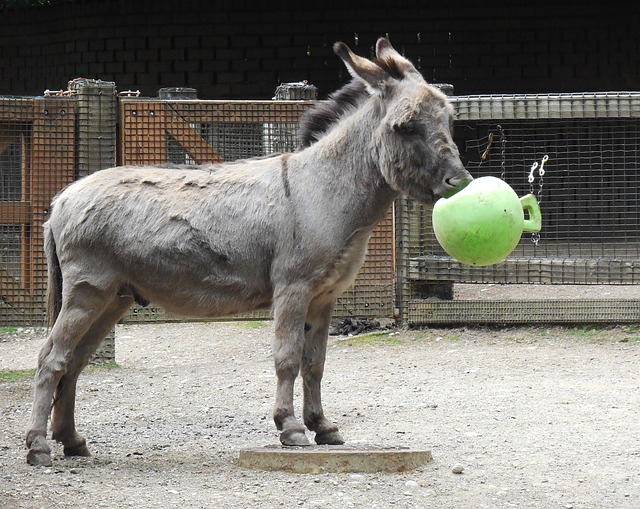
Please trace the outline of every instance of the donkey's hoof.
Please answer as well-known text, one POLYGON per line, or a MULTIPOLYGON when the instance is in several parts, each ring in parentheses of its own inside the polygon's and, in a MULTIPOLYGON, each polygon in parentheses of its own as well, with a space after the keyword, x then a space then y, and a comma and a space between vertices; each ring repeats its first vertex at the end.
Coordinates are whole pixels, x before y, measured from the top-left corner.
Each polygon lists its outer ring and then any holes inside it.
POLYGON ((308 439, 303 431, 293 430, 289 431, 283 431, 280 436, 280 440, 282 445, 287 446, 309 446, 311 445, 308 439))
POLYGON ((345 441, 337 430, 333 430, 335 431, 330 431, 318 433, 315 436, 315 440, 316 444, 321 445, 344 445, 345 441))
POLYGON ((52 466, 51 454, 51 450, 44 436, 36 436, 33 440, 29 434, 26 439, 28 448, 27 459, 27 463, 34 466, 52 466))
POLYGON ((65 456, 78 456, 87 457, 92 456, 85 442, 84 441, 77 445, 69 447, 64 447, 63 451, 65 456))
POLYGON ((52 466, 52 462, 51 458, 50 453, 42 451, 34 451, 33 449, 29 449, 27 456, 27 463, 34 466, 41 466, 48 467, 52 466))

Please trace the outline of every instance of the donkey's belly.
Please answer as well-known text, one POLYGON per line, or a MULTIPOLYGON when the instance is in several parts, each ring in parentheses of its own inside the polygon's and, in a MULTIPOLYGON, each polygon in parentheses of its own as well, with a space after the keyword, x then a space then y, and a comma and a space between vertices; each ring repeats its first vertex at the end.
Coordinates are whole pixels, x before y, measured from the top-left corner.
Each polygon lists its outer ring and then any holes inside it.
POLYGON ((178 315, 200 317, 212 317, 230 315, 242 312, 266 309, 270 308, 272 297, 269 289, 245 282, 238 278, 234 281, 223 283, 213 284, 209 281, 203 281, 197 282, 186 278, 182 280, 166 280, 162 284, 152 281, 131 281, 128 285, 138 299, 146 301, 162 307, 167 311, 178 315))
POLYGON ((264 310, 269 310, 271 306, 271 299, 261 298, 257 296, 250 298, 238 300, 224 296, 210 296, 205 301, 193 299, 188 296, 185 300, 181 301, 174 299, 155 299, 153 300, 170 313, 187 317, 206 317, 211 318, 218 317, 231 316, 239 313, 264 310))
POLYGON ((269 308, 272 300, 272 290, 266 269, 261 269, 265 264, 259 259, 254 259, 249 262, 238 260, 234 263, 228 260, 212 258, 203 263, 198 263, 192 258, 188 261, 183 257, 166 257, 153 265, 148 262, 131 264, 115 263, 114 269, 121 274, 119 279, 125 282, 122 288, 129 288, 138 301, 146 301, 161 306, 171 313, 188 316, 209 317, 228 315, 241 312, 269 308))

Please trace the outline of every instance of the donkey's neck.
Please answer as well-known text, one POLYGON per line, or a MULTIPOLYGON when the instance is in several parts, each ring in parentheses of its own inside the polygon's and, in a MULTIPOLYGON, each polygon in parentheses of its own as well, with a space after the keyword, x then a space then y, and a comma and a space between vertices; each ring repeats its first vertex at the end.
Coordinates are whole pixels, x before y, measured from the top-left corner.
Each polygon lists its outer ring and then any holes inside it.
POLYGON ((372 228, 384 217, 398 193, 391 188, 382 176, 377 163, 377 151, 373 142, 373 128, 365 129, 354 117, 354 120, 328 134, 315 144, 295 155, 295 161, 291 162, 300 169, 299 176, 313 195, 310 203, 314 206, 323 208, 323 215, 327 220, 337 222, 345 231, 372 228))

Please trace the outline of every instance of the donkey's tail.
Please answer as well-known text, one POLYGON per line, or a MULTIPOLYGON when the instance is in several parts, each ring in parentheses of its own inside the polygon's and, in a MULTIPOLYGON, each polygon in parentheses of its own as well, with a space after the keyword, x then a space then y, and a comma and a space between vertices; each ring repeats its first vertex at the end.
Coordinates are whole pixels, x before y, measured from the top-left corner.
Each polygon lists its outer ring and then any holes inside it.
POLYGON ((56 245, 51 228, 45 223, 44 232, 44 247, 48 265, 47 309, 47 327, 52 328, 60 312, 62 305, 62 274, 56 249, 56 245))

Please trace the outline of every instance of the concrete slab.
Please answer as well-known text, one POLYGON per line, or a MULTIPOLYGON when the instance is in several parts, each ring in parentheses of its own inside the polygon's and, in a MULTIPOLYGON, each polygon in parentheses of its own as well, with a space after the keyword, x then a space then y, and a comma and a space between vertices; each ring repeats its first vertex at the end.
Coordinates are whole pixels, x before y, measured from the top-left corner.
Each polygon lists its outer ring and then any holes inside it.
POLYGON ((237 464, 242 467, 254 469, 273 471, 284 471, 298 473, 323 473, 330 472, 334 473, 355 472, 364 473, 387 472, 403 472, 419 468, 432 461, 431 451, 425 450, 414 450, 407 448, 386 448, 374 446, 359 445, 353 446, 330 446, 286 447, 275 445, 258 448, 241 449, 237 464))

